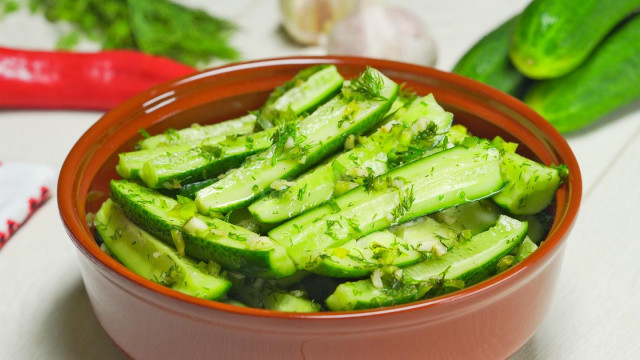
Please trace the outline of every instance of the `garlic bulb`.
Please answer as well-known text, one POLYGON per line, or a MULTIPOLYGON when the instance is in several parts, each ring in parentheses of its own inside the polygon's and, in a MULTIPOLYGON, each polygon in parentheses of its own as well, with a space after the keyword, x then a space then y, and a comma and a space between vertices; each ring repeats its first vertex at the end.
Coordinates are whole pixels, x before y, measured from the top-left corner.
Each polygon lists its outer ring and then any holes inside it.
POLYGON ((328 54, 351 55, 409 62, 433 67, 436 61, 436 50, 434 42, 421 20, 411 13, 405 10, 380 4, 374 2, 361 5, 358 11, 335 25, 330 34, 328 42, 328 54))
POLYGON ((326 38, 326 34, 330 31, 333 24, 354 12, 357 8, 360 2, 359 0, 280 0, 280 6, 283 17, 283 24, 286 31, 296 42, 307 45, 315 45, 323 42, 326 38))

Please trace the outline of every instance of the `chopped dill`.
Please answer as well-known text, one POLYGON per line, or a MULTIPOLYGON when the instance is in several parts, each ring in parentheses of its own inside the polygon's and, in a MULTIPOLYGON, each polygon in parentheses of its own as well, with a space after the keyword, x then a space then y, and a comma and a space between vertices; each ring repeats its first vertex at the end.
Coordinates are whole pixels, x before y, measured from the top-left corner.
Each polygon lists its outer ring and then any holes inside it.
POLYGON ((406 99, 406 102, 409 103, 415 100, 418 96, 416 92, 405 83, 401 83, 399 87, 398 97, 406 99))
POLYGON ((299 190, 297 196, 297 200, 300 201, 302 200, 305 194, 307 187, 308 184, 306 184, 301 188, 299 190))
POLYGON ((413 191, 413 187, 412 185, 407 194, 406 192, 401 198, 400 196, 400 200, 396 206, 392 209, 391 214, 393 217, 394 221, 401 219, 411 208, 415 199, 413 191))

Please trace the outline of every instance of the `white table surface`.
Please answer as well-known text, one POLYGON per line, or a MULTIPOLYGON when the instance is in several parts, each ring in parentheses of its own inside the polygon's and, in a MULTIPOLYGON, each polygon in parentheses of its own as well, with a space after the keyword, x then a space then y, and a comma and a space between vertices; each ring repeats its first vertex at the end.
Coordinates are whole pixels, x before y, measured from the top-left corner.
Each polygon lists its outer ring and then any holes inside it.
MULTIPOLYGON (((537 333, 513 358, 520 359, 629 359, 640 357, 640 287, 637 280, 640 276, 640 242, 637 237, 640 232, 637 207, 640 203, 640 140, 640 104, 636 103, 608 117, 591 128, 566 136, 581 165, 584 185, 583 205, 568 244, 557 291, 549 314, 537 333)), ((0 359, 120 359, 126 357, 109 339, 94 317, 80 276, 75 250, 61 224, 54 195, 0 251, 0 359)), ((59 171, 66 155, 74 143, 102 114, 96 112, 36 111, 0 111, 0 160, 43 163, 59 171)), ((427 0, 398 1, 426 21, 435 38, 439 52, 437 69, 449 70, 460 56, 482 35, 525 7, 526 0, 445 1, 427 0)), ((233 41, 247 59, 306 54, 324 54, 323 48, 302 48, 289 42, 279 28, 280 17, 276 0, 246 0, 224 1, 191 0, 187 3, 207 8, 212 12, 235 20, 243 28, 233 41)), ((31 16, 26 11, 0 21, 0 46, 35 48, 51 48, 59 31, 40 18, 31 16)))

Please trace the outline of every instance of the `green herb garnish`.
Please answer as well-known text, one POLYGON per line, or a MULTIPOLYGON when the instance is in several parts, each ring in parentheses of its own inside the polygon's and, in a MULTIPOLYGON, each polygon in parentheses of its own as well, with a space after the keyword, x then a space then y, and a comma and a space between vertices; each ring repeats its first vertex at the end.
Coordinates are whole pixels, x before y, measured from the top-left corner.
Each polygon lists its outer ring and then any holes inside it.
POLYGON ((150 54, 166 56, 192 66, 205 65, 215 58, 234 60, 238 57, 238 53, 229 43, 229 38, 236 30, 236 26, 230 21, 210 15, 204 11, 190 8, 165 0, 148 1, 144 0, 112 0, 108 1, 94 0, 29 0, 29 6, 32 12, 40 12, 51 22, 65 21, 71 24, 72 30, 58 41, 58 45, 70 50, 77 44, 79 35, 84 36, 101 44, 103 49, 134 49, 150 54))
POLYGON ((368 67, 365 71, 357 77, 345 83, 342 89, 342 93, 347 99, 362 100, 387 100, 381 93, 384 86, 384 81, 381 75, 373 68, 368 67))

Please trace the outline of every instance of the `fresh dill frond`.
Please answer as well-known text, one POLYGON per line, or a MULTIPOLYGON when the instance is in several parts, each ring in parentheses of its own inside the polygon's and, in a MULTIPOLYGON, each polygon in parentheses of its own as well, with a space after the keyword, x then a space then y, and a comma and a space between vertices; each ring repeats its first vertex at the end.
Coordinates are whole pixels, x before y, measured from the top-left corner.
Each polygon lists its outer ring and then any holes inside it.
POLYGON ((384 81, 381 74, 376 70, 368 66, 365 71, 357 77, 345 83, 342 89, 342 93, 347 99, 364 100, 388 100, 382 94, 382 90, 384 86, 384 81))
POLYGON ((407 104, 412 102, 416 99, 417 99, 418 95, 416 92, 405 83, 401 83, 399 87, 398 97, 406 100, 407 104))

